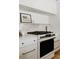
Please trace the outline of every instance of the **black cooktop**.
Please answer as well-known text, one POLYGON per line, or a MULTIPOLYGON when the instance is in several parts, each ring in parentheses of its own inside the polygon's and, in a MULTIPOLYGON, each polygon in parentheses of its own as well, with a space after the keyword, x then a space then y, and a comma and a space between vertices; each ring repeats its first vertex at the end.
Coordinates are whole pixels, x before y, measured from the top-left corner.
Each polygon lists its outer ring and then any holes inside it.
POLYGON ((27 32, 27 34, 32 34, 37 35, 41 35, 49 33, 54 33, 50 31, 34 31, 32 32, 27 32))

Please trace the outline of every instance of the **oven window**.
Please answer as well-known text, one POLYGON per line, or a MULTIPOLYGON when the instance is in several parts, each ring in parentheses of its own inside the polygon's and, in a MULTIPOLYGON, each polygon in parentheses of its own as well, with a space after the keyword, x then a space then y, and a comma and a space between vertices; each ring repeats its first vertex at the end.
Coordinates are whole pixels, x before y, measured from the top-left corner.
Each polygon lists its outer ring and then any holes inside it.
POLYGON ((40 43, 40 57, 44 56, 45 55, 54 50, 54 39, 52 38, 41 42, 40 43))

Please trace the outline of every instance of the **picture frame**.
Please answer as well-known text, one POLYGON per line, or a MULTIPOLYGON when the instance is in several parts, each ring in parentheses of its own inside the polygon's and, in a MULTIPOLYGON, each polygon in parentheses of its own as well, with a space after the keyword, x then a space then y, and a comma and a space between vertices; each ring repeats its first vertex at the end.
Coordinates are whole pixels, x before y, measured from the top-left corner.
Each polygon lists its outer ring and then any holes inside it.
POLYGON ((32 21, 31 14, 21 13, 20 14, 20 22, 23 23, 32 23, 32 21))

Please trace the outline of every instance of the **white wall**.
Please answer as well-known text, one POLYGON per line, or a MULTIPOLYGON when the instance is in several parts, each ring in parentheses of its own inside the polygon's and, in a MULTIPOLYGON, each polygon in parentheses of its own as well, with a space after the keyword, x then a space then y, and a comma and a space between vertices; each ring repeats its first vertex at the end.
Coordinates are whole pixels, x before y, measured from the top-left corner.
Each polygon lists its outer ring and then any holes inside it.
POLYGON ((20 0, 20 2, 19 3, 25 6, 31 7, 37 9, 51 13, 57 14, 56 13, 56 0, 20 0))
POLYGON ((44 30, 45 32, 45 26, 47 25, 40 25, 28 23, 23 23, 25 24, 22 23, 20 23, 19 29, 20 27, 20 32, 21 30, 24 35, 28 32, 31 31, 43 31, 44 30))
POLYGON ((50 21, 51 25, 50 26, 50 30, 53 31, 56 35, 57 40, 61 39, 60 38, 60 20, 56 18, 58 17, 55 15, 50 15, 50 21))

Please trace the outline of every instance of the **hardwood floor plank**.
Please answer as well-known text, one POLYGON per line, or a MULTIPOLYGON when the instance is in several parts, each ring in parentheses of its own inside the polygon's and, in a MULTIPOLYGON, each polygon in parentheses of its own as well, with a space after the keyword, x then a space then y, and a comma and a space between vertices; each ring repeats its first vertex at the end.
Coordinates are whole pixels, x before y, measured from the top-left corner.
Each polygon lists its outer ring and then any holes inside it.
POLYGON ((57 51, 55 54, 55 55, 53 59, 60 59, 60 51, 57 51))

